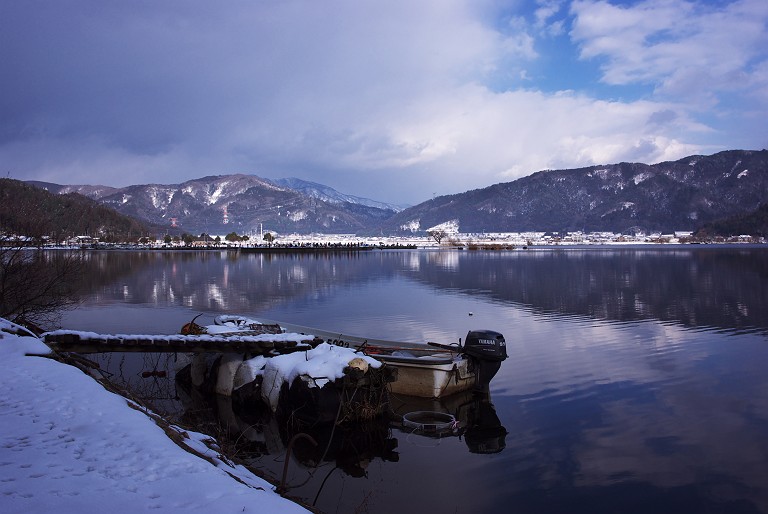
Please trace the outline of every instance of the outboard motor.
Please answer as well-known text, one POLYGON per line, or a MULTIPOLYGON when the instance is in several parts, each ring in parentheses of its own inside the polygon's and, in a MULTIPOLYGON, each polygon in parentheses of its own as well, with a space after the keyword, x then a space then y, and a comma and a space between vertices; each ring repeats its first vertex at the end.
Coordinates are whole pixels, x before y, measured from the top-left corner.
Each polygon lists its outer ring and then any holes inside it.
POLYGON ((475 331, 469 331, 461 351, 472 358, 476 367, 476 378, 475 391, 483 391, 487 387, 500 368, 501 362, 507 358, 506 345, 505 340, 503 335, 497 332, 488 330, 479 330, 475 331))

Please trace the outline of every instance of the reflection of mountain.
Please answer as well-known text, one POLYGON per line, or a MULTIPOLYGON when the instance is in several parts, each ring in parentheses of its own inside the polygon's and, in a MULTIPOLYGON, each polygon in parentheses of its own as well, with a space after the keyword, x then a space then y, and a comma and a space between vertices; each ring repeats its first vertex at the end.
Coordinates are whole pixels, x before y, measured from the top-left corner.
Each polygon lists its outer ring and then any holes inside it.
POLYGON ((331 295, 335 289, 349 284, 370 281, 394 275, 401 261, 400 254, 380 252, 373 256, 351 254, 342 258, 333 255, 313 254, 291 254, 283 255, 261 254, 239 255, 233 251, 136 252, 91 252, 88 260, 89 270, 84 285, 97 303, 115 301, 132 304, 177 305, 203 311, 220 312, 253 313, 289 299, 312 301, 331 295))
POLYGON ((538 311, 591 316, 596 318, 621 321, 652 319, 675 321, 687 326, 715 326, 732 329, 768 329, 768 298, 765 293, 765 284, 768 279, 768 261, 766 251, 761 249, 666 249, 611 249, 523 251, 502 254, 462 253, 458 262, 448 266, 425 253, 417 271, 407 272, 415 279, 443 289, 459 290, 471 295, 483 295, 499 301, 524 304, 538 311))
POLYGON ((404 276, 430 286, 489 298, 500 302, 526 305, 537 311, 588 316, 617 321, 652 319, 674 321, 686 326, 714 326, 732 329, 768 329, 768 302, 764 285, 768 279, 768 260, 764 249, 687 249, 615 249, 525 250, 501 253, 471 252, 368 252, 346 256, 312 255, 240 255, 224 252, 108 252, 88 254, 91 270, 85 287, 100 301, 160 305, 177 305, 208 312, 255 313, 290 299, 296 306, 332 297, 341 289, 404 276))

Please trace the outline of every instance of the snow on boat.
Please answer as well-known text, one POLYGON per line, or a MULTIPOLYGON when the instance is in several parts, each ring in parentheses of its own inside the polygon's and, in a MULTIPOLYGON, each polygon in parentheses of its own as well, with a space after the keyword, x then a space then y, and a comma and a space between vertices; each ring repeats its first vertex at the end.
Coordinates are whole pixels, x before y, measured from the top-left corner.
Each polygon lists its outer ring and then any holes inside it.
POLYGON ((292 348, 288 351, 244 352, 233 346, 233 351, 205 352, 178 355, 175 378, 183 384, 188 382, 198 393, 211 393, 230 398, 241 405, 265 404, 273 414, 311 424, 328 422, 367 421, 383 415, 388 409, 388 392, 387 383, 395 379, 396 370, 387 367, 377 360, 351 348, 336 346, 310 335, 287 332, 276 324, 259 323, 250 320, 217 319, 215 325, 201 326, 193 321, 182 326, 181 333, 227 339, 245 334, 264 334, 273 339, 283 337, 308 343, 300 348, 292 348))
POLYGON ((216 317, 214 321, 218 329, 231 330, 251 330, 262 325, 279 326, 282 330, 300 334, 310 334, 326 343, 354 349, 397 370, 397 379, 389 384, 392 393, 427 398, 439 398, 467 390, 484 391, 500 368, 501 362, 507 358, 505 339, 502 334, 488 330, 477 330, 468 332, 463 344, 446 345, 434 343, 417 343, 390 341, 352 336, 346 334, 334 333, 295 325, 263 320, 259 321, 242 316, 222 315, 216 317))

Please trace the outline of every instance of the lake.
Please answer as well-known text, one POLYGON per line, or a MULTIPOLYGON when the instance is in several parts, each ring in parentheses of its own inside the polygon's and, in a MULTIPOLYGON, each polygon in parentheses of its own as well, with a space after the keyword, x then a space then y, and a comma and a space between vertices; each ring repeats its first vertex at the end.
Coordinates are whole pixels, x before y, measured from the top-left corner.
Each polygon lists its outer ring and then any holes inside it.
MULTIPOLYGON (((401 410, 441 410, 473 425, 473 433, 435 437, 391 426, 314 434, 320 447, 297 443, 288 468, 289 493, 324 512, 591 513, 768 512, 768 248, 697 246, 552 247, 507 251, 404 250, 308 255, 239 254, 225 251, 177 252, 88 252, 88 273, 83 283, 82 305, 62 315, 62 328, 109 333, 174 333, 199 313, 198 324, 213 324, 213 316, 228 312, 376 338, 454 343, 476 328, 504 333, 509 356, 490 385, 490 402, 464 397, 418 404, 406 399, 396 406, 401 410)), ((280 479, 285 459, 285 431, 261 413, 239 413, 222 398, 212 404, 176 388, 171 376, 150 373, 170 366, 171 356, 114 354, 103 357, 103 364, 161 410, 252 442, 240 455, 275 479, 280 479)))

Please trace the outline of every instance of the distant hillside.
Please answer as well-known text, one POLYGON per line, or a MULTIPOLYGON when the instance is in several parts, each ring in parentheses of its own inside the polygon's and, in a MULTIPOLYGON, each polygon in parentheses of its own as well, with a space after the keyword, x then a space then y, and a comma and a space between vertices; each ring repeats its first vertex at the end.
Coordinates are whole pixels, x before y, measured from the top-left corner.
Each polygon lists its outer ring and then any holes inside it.
POLYGON ((115 188, 100 186, 66 186, 32 181, 34 185, 59 194, 75 191, 86 195, 124 214, 164 227, 174 224, 181 230, 194 234, 206 233, 217 234, 235 232, 245 234, 261 230, 282 233, 309 233, 314 232, 337 233, 356 233, 377 225, 395 214, 397 208, 381 203, 340 193, 329 187, 295 179, 273 181, 252 175, 237 174, 233 175, 210 176, 170 185, 150 184, 115 188))
POLYGON ((287 187, 311 197, 334 204, 354 204, 396 212, 403 210, 403 207, 356 196, 344 194, 328 186, 296 178, 271 179, 271 181, 276 184, 287 187))
POLYGON ((96 185, 83 185, 77 186, 61 185, 47 182, 37 181, 26 181, 26 183, 48 191, 55 194, 77 193, 92 199, 98 200, 99 198, 115 193, 118 189, 113 187, 96 185))
POLYGON ((77 193, 55 194, 17 180, 7 179, 0 179, 0 231, 11 234, 34 237, 51 236, 57 239, 79 235, 88 235, 108 240, 117 240, 149 234, 154 235, 146 224, 120 214, 115 211, 77 193))
POLYGON ((708 223, 695 232, 695 237, 708 237, 719 236, 726 237, 736 235, 747 235, 759 237, 768 237, 768 203, 765 203, 756 210, 750 213, 738 215, 708 223))
POLYGON ((675 161, 650 165, 634 163, 624 163, 565 170, 542 171, 517 180, 459 194, 440 197, 404 210, 385 222, 379 229, 385 233, 423 232, 438 225, 457 227, 460 232, 582 231, 644 232, 684 230, 692 231, 708 222, 753 211, 768 200, 768 151, 746 151, 734 150, 707 156, 691 156, 675 161))
POLYGON ((55 193, 79 192, 126 215, 169 229, 175 223, 179 232, 220 234, 229 233, 250 234, 261 230, 282 233, 312 233, 402 234, 423 233, 434 227, 463 232, 586 231, 606 231, 619 233, 692 231, 714 221, 749 213, 768 201, 768 151, 731 150, 708 156, 691 156, 675 161, 656 164, 622 163, 573 169, 541 171, 520 179, 454 195, 439 197, 398 212, 399 207, 341 193, 327 186, 298 179, 271 180, 245 174, 210 176, 170 185, 148 184, 117 188, 91 185, 69 186, 37 182, 33 184, 55 193))

